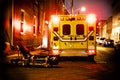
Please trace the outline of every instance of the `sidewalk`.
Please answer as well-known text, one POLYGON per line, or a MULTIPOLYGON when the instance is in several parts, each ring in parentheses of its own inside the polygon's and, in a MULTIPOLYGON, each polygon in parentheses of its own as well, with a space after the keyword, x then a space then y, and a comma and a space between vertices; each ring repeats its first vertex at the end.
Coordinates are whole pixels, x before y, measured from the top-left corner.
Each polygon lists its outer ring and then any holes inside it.
POLYGON ((20 55, 19 51, 13 51, 9 52, 9 54, 7 56, 8 62, 11 62, 11 58, 12 59, 20 58, 21 57, 21 53, 20 55))
MULTIPOLYGON (((7 57, 11 59, 21 57, 23 55, 19 53, 21 52, 17 51, 12 51, 12 53, 11 51, 7 57)), ((35 55, 42 54, 40 53, 44 54, 42 53, 47 54, 48 54, 48 51, 44 50, 41 50, 37 49, 39 50, 30 51, 30 54, 35 55)))

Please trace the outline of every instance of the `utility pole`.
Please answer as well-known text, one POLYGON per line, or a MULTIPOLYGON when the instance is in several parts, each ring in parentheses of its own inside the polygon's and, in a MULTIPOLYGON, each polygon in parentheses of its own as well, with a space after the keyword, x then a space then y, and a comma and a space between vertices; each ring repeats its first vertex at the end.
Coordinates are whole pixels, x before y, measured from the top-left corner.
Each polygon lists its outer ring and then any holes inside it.
POLYGON ((72 0, 71 5, 71 14, 73 14, 73 0, 72 0))

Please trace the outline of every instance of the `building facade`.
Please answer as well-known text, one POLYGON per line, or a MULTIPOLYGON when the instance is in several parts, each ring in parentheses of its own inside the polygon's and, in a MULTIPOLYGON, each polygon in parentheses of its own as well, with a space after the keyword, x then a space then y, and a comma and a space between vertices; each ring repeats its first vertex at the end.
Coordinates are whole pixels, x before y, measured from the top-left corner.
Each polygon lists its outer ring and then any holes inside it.
POLYGON ((120 1, 118 0, 113 0, 112 7, 113 13, 112 26, 112 40, 113 38, 115 42, 120 41, 120 1))
POLYGON ((113 20, 112 24, 113 22, 112 29, 112 38, 116 41, 114 42, 120 41, 120 13, 118 13, 118 14, 113 16, 113 20))
POLYGON ((17 0, 13 0, 12 4, 12 8, 13 12, 12 10, 13 14, 12 12, 13 18, 12 16, 13 32, 12 30, 13 34, 13 45, 16 45, 20 43, 20 42, 24 42, 27 45, 32 45, 32 46, 36 45, 40 45, 41 43, 41 27, 42 25, 40 21, 42 14, 40 14, 40 7, 39 3, 41 2, 35 2, 35 0, 34 1, 32 0, 23 0, 19 1, 17 0))
POLYGON ((105 37, 109 39, 113 39, 114 41, 115 42, 120 41, 120 7, 119 9, 120 5, 120 1, 116 0, 113 0, 112 5, 111 4, 112 8, 113 13, 112 11, 112 16, 110 17, 100 25, 99 26, 100 31, 99 29, 100 38, 101 37, 105 37))
POLYGON ((64 4, 64 0, 19 0, 21 1, 17 0, 8 0, 9 6, 7 7, 9 7, 8 11, 10 16, 7 18, 9 18, 8 25, 9 23, 9 27, 7 29, 10 36, 10 41, 12 45, 17 45, 21 42, 23 42, 28 46, 37 46, 42 45, 43 37, 45 33, 44 33, 46 28, 48 28, 48 26, 45 22, 50 20, 50 16, 53 14, 64 14, 66 10, 65 11, 64 4))

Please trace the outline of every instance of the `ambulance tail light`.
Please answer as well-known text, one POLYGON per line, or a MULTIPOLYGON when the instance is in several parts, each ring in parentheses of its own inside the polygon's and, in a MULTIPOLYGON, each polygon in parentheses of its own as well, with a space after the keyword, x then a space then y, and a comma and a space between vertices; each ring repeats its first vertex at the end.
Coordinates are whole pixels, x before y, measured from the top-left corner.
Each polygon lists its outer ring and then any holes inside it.
POLYGON ((57 46, 53 46, 52 53, 54 55, 59 55, 59 47, 57 46))
POLYGON ((88 52, 89 55, 94 55, 96 51, 93 49, 89 49, 88 52))
POLYGON ((54 27, 53 30, 57 32, 58 31, 58 27, 54 27))
POLYGON ((54 24, 58 24, 60 20, 60 19, 57 15, 53 15, 51 16, 51 20, 54 24))
POLYGON ((94 29, 94 27, 93 26, 89 26, 89 31, 93 31, 94 29))
POLYGON ((88 46, 88 54, 91 55, 95 55, 96 54, 96 50, 94 46, 88 46))
POLYGON ((97 19, 96 20, 96 15, 94 14, 90 14, 86 17, 86 21, 90 24, 95 23, 97 19))
POLYGON ((53 49, 52 52, 53 55, 58 55, 59 54, 59 50, 57 49, 53 49))

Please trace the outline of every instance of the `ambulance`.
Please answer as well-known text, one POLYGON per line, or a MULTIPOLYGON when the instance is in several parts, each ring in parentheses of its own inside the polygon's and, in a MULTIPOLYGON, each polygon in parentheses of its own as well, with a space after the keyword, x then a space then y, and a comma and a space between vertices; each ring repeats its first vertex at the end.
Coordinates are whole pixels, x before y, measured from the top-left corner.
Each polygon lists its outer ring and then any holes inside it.
POLYGON ((55 54, 59 54, 61 56, 81 56, 90 57, 94 58, 94 57, 96 54, 96 23, 97 19, 95 14, 79 14, 75 15, 52 15, 51 18, 49 25, 49 44, 51 51, 51 53, 55 54))

